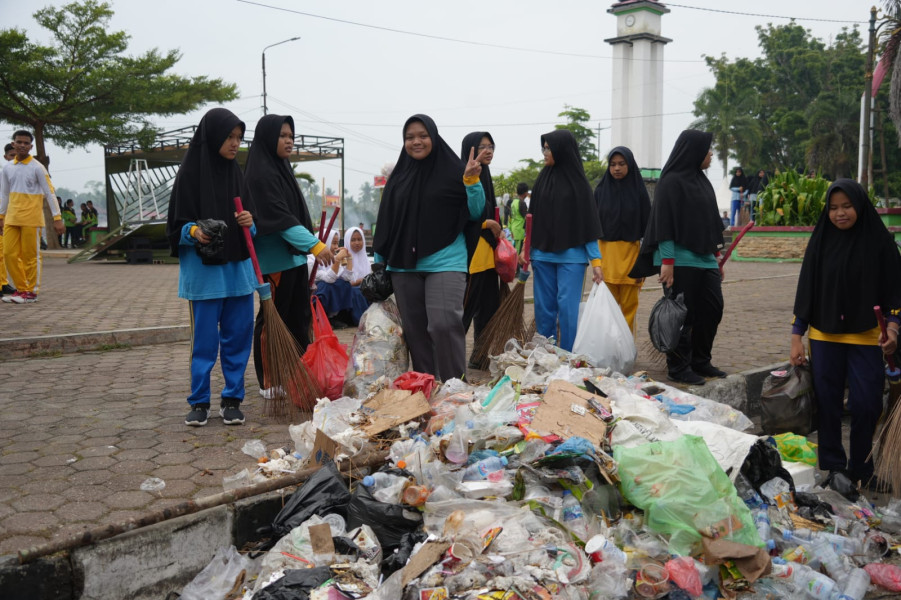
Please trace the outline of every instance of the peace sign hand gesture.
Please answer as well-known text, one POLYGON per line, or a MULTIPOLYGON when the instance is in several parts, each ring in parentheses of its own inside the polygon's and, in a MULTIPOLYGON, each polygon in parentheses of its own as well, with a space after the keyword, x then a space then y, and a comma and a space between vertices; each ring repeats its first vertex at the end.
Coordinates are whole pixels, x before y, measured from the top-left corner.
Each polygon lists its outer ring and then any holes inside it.
POLYGON ((475 147, 471 147, 468 159, 464 173, 464 177, 468 177, 479 176, 482 170, 481 161, 484 156, 488 151, 487 149, 480 152, 477 157, 474 158, 475 147))

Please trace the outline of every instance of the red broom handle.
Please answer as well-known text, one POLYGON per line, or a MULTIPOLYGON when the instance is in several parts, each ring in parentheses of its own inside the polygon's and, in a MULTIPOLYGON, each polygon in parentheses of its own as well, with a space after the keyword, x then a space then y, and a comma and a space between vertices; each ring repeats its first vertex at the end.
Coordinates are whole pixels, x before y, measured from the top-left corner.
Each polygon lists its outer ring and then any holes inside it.
MULTIPOLYGON (((336 207, 329 221, 328 229, 324 230, 323 226, 325 221, 326 211, 323 210, 320 222, 320 228, 319 237, 320 241, 324 243, 326 241, 322 238, 325 234, 324 231, 331 231, 337 216, 340 210, 340 207, 336 207)), ((312 286, 315 280, 315 276, 318 268, 318 262, 314 260, 313 268, 312 268, 310 276, 309 285, 312 286)))
POLYGON ((525 228, 525 236, 523 248, 525 263, 523 269, 524 271, 528 271, 528 267, 530 263, 530 246, 532 230, 532 214, 527 214, 525 218, 526 219, 525 228))
MULTIPOLYGON (((887 330, 886 321, 879 305, 873 307, 882 335, 882 339, 887 339, 887 330)), ((885 355, 886 361, 889 368, 892 372, 896 369, 893 357, 890 355, 885 355)))
POLYGON ((742 238, 750 229, 754 227, 755 223, 754 221, 750 221, 745 225, 734 239, 726 251, 720 259, 719 264, 720 268, 722 268, 731 255, 734 249, 742 238))
POLYGON ((500 207, 495 206, 494 216, 494 220, 499 223, 500 223, 500 207))
POLYGON ((318 237, 321 242, 324 234, 325 221, 327 214, 327 210, 322 210, 319 229, 318 237))
MULTIPOLYGON (((259 284, 263 284, 263 275, 262 275, 254 245, 252 240, 252 236, 249 228, 245 227, 240 227, 243 231, 245 240, 257 279, 259 284)), ((243 205, 240 197, 235 197, 234 200, 235 207, 237 212, 243 212, 243 205)))

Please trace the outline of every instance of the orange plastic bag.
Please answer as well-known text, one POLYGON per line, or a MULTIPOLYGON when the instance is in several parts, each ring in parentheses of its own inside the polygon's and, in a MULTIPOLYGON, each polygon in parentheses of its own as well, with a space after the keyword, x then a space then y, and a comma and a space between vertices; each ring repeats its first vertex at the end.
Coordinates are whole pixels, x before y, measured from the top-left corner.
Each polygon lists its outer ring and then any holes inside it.
POLYGON ((393 389, 399 389, 408 390, 414 393, 420 391, 424 394, 427 399, 430 398, 434 386, 435 380, 433 375, 412 371, 408 371, 395 379, 392 385, 393 389))
POLYGON ((304 363, 327 397, 334 400, 342 396, 345 373, 348 361, 347 347, 339 342, 332 329, 325 312, 318 297, 314 295, 310 298, 313 320, 313 328, 315 339, 308 347, 302 358, 304 363))

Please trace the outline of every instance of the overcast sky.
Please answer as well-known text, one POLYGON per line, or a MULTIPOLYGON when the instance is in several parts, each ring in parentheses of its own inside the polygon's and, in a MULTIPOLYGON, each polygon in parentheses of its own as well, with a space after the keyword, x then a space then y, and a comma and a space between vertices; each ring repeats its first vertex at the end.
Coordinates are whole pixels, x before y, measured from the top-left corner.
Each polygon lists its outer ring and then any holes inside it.
MULTIPOLYGON (((262 112, 261 50, 267 46, 298 35, 301 39, 266 50, 268 112, 293 115, 298 133, 345 137, 347 191, 354 194, 387 163, 395 162, 401 148, 402 124, 409 115, 421 112, 433 116, 443 137, 456 151, 464 134, 474 130, 490 130, 497 145, 492 171, 495 175, 515 168, 522 158, 540 159, 539 135, 552 130, 565 103, 588 110, 592 129, 611 125, 612 48, 602 40, 615 36, 616 18, 606 12, 614 2, 509 0, 434 2, 350 0, 332 1, 310 0, 155 0, 151 2, 113 0, 112 29, 129 32, 131 55, 155 48, 180 50, 183 57, 175 69, 179 74, 218 76, 239 86, 240 99, 226 105, 253 129, 262 112)), ((784 24, 790 16, 825 41, 856 21, 865 40, 871 0, 802 0, 744 3, 707 0, 682 0, 688 4, 667 4, 671 11, 662 18, 662 35, 674 40, 665 48, 663 140, 662 156, 667 157, 679 132, 691 123, 693 102, 700 91, 714 83, 702 56, 758 57, 756 25, 784 24)), ((99 145, 67 152, 49 143, 54 184, 80 192, 89 180, 103 181, 103 151, 99 145)), ((47 32, 37 27, 31 15, 39 6, 66 4, 55 0, 20 2, 0 0, 0 27, 22 27, 39 43, 49 43, 47 32)), ((303 165, 319 181, 337 190, 341 162, 328 161, 303 165)), ((197 123, 208 106, 198 112, 157 121, 165 131, 197 123)), ((610 129, 600 130, 602 154, 619 142, 610 138, 610 129)), ((724 175, 717 163, 709 171, 716 188, 724 175)), ((14 127, 0 122, 0 138, 9 139, 14 127)))

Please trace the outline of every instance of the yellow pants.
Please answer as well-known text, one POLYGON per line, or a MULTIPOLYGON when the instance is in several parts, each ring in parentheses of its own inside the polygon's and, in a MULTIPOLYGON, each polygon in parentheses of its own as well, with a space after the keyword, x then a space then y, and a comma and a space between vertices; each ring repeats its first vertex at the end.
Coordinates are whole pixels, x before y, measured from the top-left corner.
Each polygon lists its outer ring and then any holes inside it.
POLYGON ((7 272, 3 255, 3 238, 2 231, 0 231, 0 286, 8 285, 9 281, 8 282, 7 272))
POLYGON ((605 282, 607 286, 620 308, 624 316, 631 331, 635 334, 635 317, 637 312, 640 289, 641 285, 623 284, 613 284, 605 282))
POLYGON ((3 239, 3 253, 7 269, 15 287, 21 292, 38 292, 40 287, 41 259, 40 250, 41 228, 30 226, 15 226, 5 225, 3 239))

